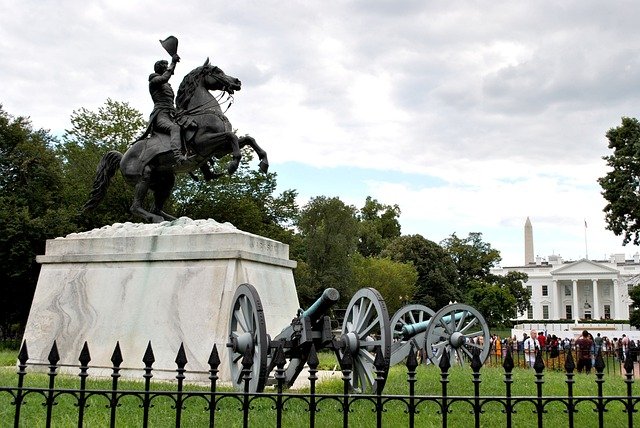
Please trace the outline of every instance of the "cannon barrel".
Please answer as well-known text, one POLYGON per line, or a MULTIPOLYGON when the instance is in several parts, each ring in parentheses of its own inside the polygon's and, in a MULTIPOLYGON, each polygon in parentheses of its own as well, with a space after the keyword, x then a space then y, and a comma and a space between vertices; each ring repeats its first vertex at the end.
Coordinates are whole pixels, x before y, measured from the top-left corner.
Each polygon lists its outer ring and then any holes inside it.
MULTIPOLYGON (((425 332, 428 328, 430 320, 412 324, 403 325, 402 330, 403 339, 407 340, 421 333, 425 332)), ((463 314, 462 312, 459 312, 454 315, 455 321, 459 321, 462 318, 463 314)), ((444 322, 447 323, 451 322, 451 316, 446 316, 442 318, 444 322)))
POLYGON ((314 323, 315 322, 325 315, 328 310, 340 299, 340 295, 337 289, 333 288, 328 288, 324 290, 324 291, 320 298, 319 298, 307 309, 303 311, 302 316, 307 317, 314 323))

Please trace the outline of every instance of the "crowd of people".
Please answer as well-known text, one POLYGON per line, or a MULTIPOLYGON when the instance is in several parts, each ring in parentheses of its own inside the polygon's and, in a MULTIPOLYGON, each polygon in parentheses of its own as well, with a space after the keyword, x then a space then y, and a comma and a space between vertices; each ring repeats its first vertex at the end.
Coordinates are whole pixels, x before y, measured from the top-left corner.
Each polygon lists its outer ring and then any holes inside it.
POLYGON ((599 352, 603 354, 613 354, 618 361, 626 361, 627 356, 631 356, 632 360, 637 360, 640 355, 640 344, 630 339, 624 334, 619 338, 615 337, 611 339, 598 333, 594 336, 585 329, 579 337, 572 339, 568 337, 560 338, 553 334, 531 330, 529 334, 524 333, 522 340, 518 340, 516 336, 508 338, 501 338, 497 335, 491 335, 491 354, 498 358, 504 358, 508 348, 514 353, 523 354, 528 365, 533 368, 538 350, 543 351, 545 357, 553 359, 560 356, 560 351, 575 351, 577 371, 589 373, 595 362, 595 358, 599 352))

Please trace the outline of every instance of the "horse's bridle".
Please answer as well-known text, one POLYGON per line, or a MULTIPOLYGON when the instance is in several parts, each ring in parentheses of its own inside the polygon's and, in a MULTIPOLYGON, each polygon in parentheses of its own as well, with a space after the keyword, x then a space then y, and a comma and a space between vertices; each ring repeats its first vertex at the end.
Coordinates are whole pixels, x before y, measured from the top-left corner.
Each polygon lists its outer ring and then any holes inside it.
MULTIPOLYGON (((225 79, 219 76, 217 73, 213 72, 208 72, 207 75, 213 77, 217 82, 221 83, 223 87, 222 91, 229 94, 231 97, 233 90, 229 88, 231 84, 225 79)), ((212 67, 211 71, 213 71, 217 70, 221 72, 223 71, 216 67, 212 67)))
POLYGON ((226 108, 223 112, 223 115, 227 111, 234 102, 233 91, 230 87, 231 84, 225 79, 219 76, 215 71, 217 70, 223 72, 217 67, 212 67, 211 72, 208 72, 207 75, 213 77, 216 81, 222 85, 222 91, 221 89, 222 94, 215 100, 220 104, 228 101, 229 103, 226 108), (227 100, 221 101, 225 93, 227 96, 227 100))

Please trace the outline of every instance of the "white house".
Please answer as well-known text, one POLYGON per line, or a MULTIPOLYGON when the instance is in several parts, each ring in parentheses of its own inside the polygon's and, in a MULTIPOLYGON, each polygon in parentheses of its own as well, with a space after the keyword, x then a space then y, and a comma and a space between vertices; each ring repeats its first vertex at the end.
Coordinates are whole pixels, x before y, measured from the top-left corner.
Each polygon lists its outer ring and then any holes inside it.
POLYGON ((530 289, 532 295, 531 304, 527 311, 517 318, 522 321, 533 320, 628 320, 631 301, 629 297, 629 288, 640 282, 640 254, 635 254, 632 259, 625 259, 624 254, 615 254, 607 260, 593 260, 583 259, 575 261, 564 261, 560 256, 552 255, 545 260, 538 258, 533 260, 533 241, 530 222, 528 218, 525 224, 525 265, 492 269, 494 274, 505 274, 510 271, 525 272, 528 276, 528 280, 524 285, 530 289))

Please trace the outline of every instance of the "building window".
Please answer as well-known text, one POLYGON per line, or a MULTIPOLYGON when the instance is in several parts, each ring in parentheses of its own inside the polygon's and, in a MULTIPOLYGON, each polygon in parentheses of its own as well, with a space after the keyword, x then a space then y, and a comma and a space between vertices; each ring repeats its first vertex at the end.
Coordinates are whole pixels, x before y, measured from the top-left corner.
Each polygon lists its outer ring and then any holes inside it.
POLYGON ((608 286, 603 286, 602 290, 603 294, 603 296, 608 297, 610 296, 610 287, 608 286))
POLYGON ((611 319, 611 312, 610 305, 606 304, 604 306, 604 318, 607 319, 611 319))
POLYGON ((526 286, 527 288, 528 293, 529 291, 530 296, 533 296, 532 290, 532 286, 526 286))
POLYGON ((572 294, 572 290, 571 286, 567 285, 565 285, 564 290, 564 295, 567 296, 571 296, 572 294))
POLYGON ((572 310, 572 306, 570 305, 566 305, 565 308, 565 318, 568 319, 573 319, 572 310))
POLYGON ((548 296, 548 286, 546 285, 542 285, 542 296, 548 296))
POLYGON ((542 310, 543 308, 543 319, 549 319, 549 306, 547 305, 543 305, 542 310))
POLYGON ((529 319, 533 319, 534 317, 533 310, 533 306, 531 305, 529 305, 527 309, 527 318, 529 319))

